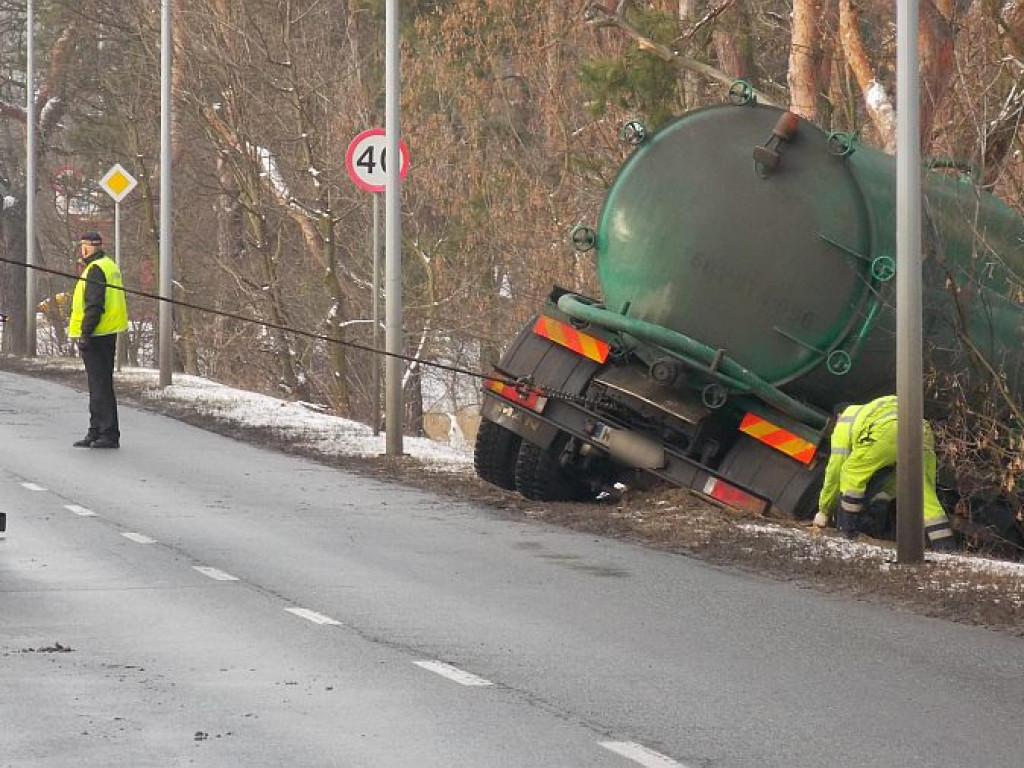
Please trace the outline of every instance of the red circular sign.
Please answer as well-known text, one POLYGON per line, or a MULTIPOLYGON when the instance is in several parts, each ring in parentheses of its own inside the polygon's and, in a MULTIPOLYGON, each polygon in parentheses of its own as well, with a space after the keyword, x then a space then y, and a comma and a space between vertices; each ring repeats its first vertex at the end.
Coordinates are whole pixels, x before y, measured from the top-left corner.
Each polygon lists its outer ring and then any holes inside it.
MULTIPOLYGON (((371 192, 381 192, 385 190, 387 175, 387 138, 384 129, 378 128, 364 131, 354 138, 348 147, 346 158, 346 168, 353 181, 363 190, 371 192)), ((401 157, 400 178, 404 179, 407 173, 409 164, 409 153, 404 141, 399 140, 399 148, 401 157)))

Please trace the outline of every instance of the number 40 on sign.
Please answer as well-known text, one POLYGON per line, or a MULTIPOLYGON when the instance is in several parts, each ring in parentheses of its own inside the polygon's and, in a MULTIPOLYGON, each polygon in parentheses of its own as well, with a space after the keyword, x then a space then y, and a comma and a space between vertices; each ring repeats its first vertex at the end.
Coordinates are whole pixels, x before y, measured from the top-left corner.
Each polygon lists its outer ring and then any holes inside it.
MULTIPOLYGON (((361 189, 371 192, 383 192, 386 186, 387 174, 387 140, 384 128, 364 130, 350 142, 346 155, 346 167, 351 178, 361 189)), ((405 179, 409 164, 409 153, 404 141, 399 141, 399 148, 401 157, 400 178, 405 179)))

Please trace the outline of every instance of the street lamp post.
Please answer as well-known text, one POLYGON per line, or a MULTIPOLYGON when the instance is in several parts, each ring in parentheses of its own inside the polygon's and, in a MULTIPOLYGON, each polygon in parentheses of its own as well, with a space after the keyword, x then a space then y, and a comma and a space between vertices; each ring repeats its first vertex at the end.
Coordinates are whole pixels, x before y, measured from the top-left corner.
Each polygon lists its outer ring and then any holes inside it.
POLYGON ((173 308, 171 303, 172 293, 172 227, 171 108, 171 65, 172 61, 171 0, 162 0, 161 13, 161 68, 160 177, 159 291, 161 299, 159 310, 159 385, 164 387, 172 384, 172 346, 173 308))
POLYGON ((25 194, 26 214, 26 276, 26 354, 31 357, 35 357, 37 340, 36 321, 37 304, 35 275, 36 255, 35 199, 36 179, 35 67, 34 36, 34 0, 27 0, 26 13, 26 46, 27 50, 26 83, 26 180, 25 194))
POLYGON ((897 558, 900 563, 920 563, 923 559, 923 413, 921 187, 919 108, 920 97, 918 39, 919 8, 917 0, 899 0, 897 15, 897 100, 899 107, 897 138, 897 375, 898 421, 897 465, 902 471, 898 472, 897 558))
POLYGON ((402 393, 403 361, 398 355, 404 354, 402 322, 401 188, 399 93, 399 0, 386 0, 386 112, 385 119, 387 174, 385 193, 385 265, 386 317, 385 342, 388 355, 386 360, 385 391, 386 455, 399 457, 403 452, 403 419, 404 411, 402 393))

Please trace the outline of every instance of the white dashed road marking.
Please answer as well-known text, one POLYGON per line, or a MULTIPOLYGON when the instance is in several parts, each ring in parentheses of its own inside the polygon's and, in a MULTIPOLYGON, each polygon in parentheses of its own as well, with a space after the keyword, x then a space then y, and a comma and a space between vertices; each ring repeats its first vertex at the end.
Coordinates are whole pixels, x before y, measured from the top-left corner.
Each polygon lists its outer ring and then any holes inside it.
POLYGON ((66 509, 80 516, 87 517, 93 517, 98 515, 87 508, 77 505, 65 505, 66 509))
POLYGON ((237 581, 238 578, 216 568, 205 566, 193 566, 194 570, 212 579, 222 581, 237 581))
POLYGON ((125 538, 140 544, 151 544, 155 543, 155 540, 142 534, 134 532, 124 532, 120 534, 125 538))
POLYGON ((634 742, 600 742, 599 744, 606 749, 629 759, 646 768, 687 768, 683 764, 634 742))
MULTIPOLYGON (((688 768, 686 765, 635 742, 609 742, 598 742, 601 747, 630 760, 645 768, 688 768)), ((493 686, 491 681, 460 669, 452 665, 434 660, 413 662, 418 666, 464 686, 475 687, 493 686)), ((319 625, 340 625, 340 622, 323 614, 304 608, 285 608, 287 612, 319 625)), ((237 577, 210 566, 193 566, 193 569, 209 578, 220 581, 239 581, 237 577)), ((150 544, 157 543, 154 539, 136 532, 121 532, 123 537, 139 544, 150 544)), ((98 514, 86 507, 70 504, 64 508, 83 517, 94 517, 98 514)), ((31 482, 22 482, 21 486, 30 491, 42 492, 48 489, 31 482)))
POLYGON ((326 625, 339 625, 341 623, 329 617, 311 610, 302 608, 286 608, 285 610, 295 615, 317 624, 326 625))
POLYGON ((451 680, 465 686, 490 686, 494 684, 490 681, 464 671, 451 665, 438 661, 416 661, 414 664, 451 680))

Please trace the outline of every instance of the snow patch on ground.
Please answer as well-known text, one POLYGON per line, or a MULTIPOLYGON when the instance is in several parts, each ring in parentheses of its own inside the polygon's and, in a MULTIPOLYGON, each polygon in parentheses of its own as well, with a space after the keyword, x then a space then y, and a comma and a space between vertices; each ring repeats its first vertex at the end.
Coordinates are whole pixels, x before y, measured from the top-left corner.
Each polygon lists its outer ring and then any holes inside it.
MULTIPOLYGON (((156 372, 144 369, 126 369, 118 374, 119 378, 154 386, 145 396, 149 399, 167 401, 193 408, 197 412, 245 426, 271 429, 279 434, 320 454, 365 457, 381 456, 386 450, 384 433, 374 436, 371 427, 358 422, 312 410, 308 404, 280 400, 276 398, 229 387, 198 377, 181 374, 173 375, 171 385, 160 389, 156 372)), ((402 439, 405 453, 427 464, 438 472, 471 472, 472 456, 467 447, 451 447, 428 439, 407 436, 402 439)))
MULTIPOLYGON (((823 559, 853 561, 877 560, 882 571, 896 565, 896 552, 893 543, 877 544, 847 539, 834 535, 767 524, 740 523, 737 527, 748 532, 775 538, 779 545, 794 547, 794 559, 823 559)), ((925 560, 949 567, 959 567, 973 572, 1019 580, 1024 590, 1024 564, 967 555, 927 552, 925 560)), ((948 589, 951 582, 943 582, 948 589)))

